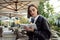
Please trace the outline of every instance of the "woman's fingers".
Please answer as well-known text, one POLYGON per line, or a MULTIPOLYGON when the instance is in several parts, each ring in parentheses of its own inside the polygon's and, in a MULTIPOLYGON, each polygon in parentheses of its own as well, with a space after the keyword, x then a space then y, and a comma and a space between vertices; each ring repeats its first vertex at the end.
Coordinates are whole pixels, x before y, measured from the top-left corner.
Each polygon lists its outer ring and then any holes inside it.
POLYGON ((31 27, 24 26, 24 29, 27 31, 34 31, 34 29, 35 28, 31 27))

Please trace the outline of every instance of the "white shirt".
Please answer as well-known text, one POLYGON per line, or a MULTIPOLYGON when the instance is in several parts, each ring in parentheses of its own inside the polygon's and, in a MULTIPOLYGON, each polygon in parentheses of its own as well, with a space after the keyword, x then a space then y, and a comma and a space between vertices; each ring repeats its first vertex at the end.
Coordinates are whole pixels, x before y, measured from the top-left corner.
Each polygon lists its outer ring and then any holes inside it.
POLYGON ((35 16, 34 23, 35 23, 37 19, 39 16, 39 14, 36 18, 35 16))

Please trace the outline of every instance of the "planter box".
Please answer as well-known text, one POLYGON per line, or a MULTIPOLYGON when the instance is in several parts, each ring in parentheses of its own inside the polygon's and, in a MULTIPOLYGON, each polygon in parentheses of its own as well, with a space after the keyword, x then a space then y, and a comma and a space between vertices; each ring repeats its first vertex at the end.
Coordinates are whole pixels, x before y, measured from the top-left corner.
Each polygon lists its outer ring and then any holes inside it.
POLYGON ((3 32, 2 37, 0 37, 0 40, 15 40, 16 38, 16 34, 15 36, 13 32, 3 32))

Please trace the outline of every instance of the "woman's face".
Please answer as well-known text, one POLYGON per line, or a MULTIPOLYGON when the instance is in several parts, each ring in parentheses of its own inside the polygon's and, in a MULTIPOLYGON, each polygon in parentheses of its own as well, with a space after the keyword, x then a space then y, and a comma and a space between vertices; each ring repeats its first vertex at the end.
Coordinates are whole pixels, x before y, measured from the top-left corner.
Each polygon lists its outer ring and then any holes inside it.
POLYGON ((29 8, 30 12, 30 13, 32 17, 36 17, 37 15, 37 9, 34 7, 32 6, 29 8))

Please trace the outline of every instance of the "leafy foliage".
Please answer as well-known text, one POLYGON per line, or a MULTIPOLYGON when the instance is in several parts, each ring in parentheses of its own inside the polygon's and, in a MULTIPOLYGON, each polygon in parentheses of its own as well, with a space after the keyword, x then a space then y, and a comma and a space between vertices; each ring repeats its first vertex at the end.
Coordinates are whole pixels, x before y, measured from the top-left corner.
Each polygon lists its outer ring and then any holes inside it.
POLYGON ((28 23, 28 19, 23 17, 20 17, 20 24, 27 24, 28 23))

